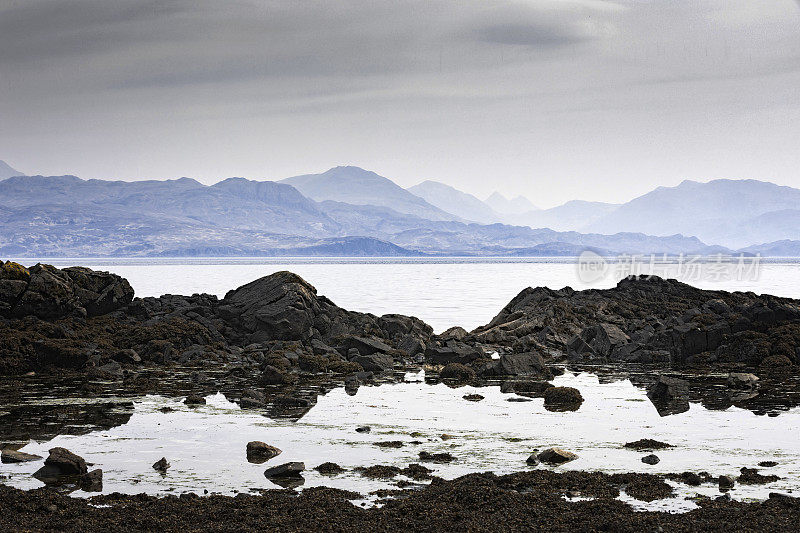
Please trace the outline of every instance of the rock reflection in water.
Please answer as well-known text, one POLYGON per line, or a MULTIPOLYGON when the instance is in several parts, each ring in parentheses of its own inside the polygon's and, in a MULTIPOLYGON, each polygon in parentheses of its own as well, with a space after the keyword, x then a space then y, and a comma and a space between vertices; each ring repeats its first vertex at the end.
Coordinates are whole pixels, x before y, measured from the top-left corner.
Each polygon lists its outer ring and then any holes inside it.
MULTIPOLYGON (((765 459, 779 462, 769 470, 782 479, 762 486, 735 486, 732 497, 765 497, 768 492, 800 488, 800 445, 793 430, 800 421, 800 409, 784 411, 785 420, 756 416, 735 406, 725 411, 709 411, 693 401, 687 413, 660 417, 642 389, 624 379, 602 384, 594 373, 584 372, 579 375, 568 373, 553 380, 554 385, 578 388, 585 401, 576 412, 547 412, 541 398, 522 403, 505 401, 519 395, 496 385, 450 388, 421 373, 406 375, 407 382, 360 386, 355 396, 349 396, 342 386, 328 392, 328 386, 295 388, 292 395, 315 394, 316 402, 298 420, 266 417, 272 408, 243 409, 220 394, 207 396, 207 405, 190 408, 181 403, 182 398, 145 397, 136 400, 134 413, 124 425, 80 435, 61 435, 48 442, 27 444, 24 451, 45 456, 49 448, 63 445, 104 470, 104 491, 163 493, 190 491, 230 492, 279 486, 264 477, 264 470, 287 461, 305 461, 304 486, 325 485, 367 493, 377 489, 395 487, 399 480, 368 479, 352 472, 357 466, 390 465, 402 468, 419 461, 419 453, 452 455, 452 463, 429 463, 434 475, 449 478, 475 471, 511 472, 531 468, 524 463, 534 450, 556 446, 578 454, 578 458, 558 469, 651 472, 709 471, 714 475, 738 476, 741 466, 754 467, 765 459), (649 437, 675 445, 660 452, 657 466, 641 463, 641 453, 623 448, 623 443, 649 437), (260 465, 247 463, 246 444, 257 439, 284 450, 280 457, 260 465), (313 469, 325 462, 335 462, 348 471, 332 478, 313 469), (152 469, 152 463, 166 455, 173 466, 165 478, 152 469), (381 441, 400 441, 399 449, 374 446, 381 441), (463 395, 480 393, 485 400, 467 403, 463 395), (356 431, 363 426, 371 426, 371 432, 356 431)), ((3 465, 3 474, 11 474, 10 484, 28 489, 41 485, 30 475, 42 465, 38 464, 3 465)), ((715 495, 719 487, 709 484, 687 490, 715 495)))

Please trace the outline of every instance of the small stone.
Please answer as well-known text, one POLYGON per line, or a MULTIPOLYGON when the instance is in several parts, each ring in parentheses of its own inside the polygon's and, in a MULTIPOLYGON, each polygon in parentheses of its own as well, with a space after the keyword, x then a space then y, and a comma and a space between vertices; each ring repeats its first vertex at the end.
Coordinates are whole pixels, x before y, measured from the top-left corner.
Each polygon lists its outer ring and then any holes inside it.
POLYGON ((369 426, 360 426, 355 429, 356 432, 361 433, 368 433, 371 431, 371 427, 369 426))
POLYGON ((477 402, 483 400, 484 398, 485 397, 479 394, 468 394, 463 396, 463 399, 469 401, 473 402, 477 402))
POLYGON ((276 447, 272 446, 260 441, 252 441, 247 444, 246 448, 247 460, 252 463, 259 464, 273 458, 282 453, 282 451, 276 447))
POLYGON ((779 462, 773 461, 762 461, 758 463, 758 466, 767 468, 777 466, 779 462))
POLYGON ((654 465, 659 463, 660 461, 659 457, 658 457, 654 454, 650 454, 643 457, 642 456, 641 462, 650 465, 654 465))
POLYGON ((540 461, 539 460, 536 453, 533 453, 527 458, 526 463, 530 466, 534 466, 538 465, 540 461))

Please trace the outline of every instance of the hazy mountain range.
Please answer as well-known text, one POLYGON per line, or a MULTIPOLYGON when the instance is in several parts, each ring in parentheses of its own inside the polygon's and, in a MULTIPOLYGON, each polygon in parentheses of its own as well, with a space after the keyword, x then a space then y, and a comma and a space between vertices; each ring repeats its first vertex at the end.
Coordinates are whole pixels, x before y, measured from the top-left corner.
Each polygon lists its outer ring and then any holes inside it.
POLYGON ((16 176, 23 175, 23 173, 16 170, 10 166, 4 161, 0 160, 0 180, 16 176))
MULTIPOLYGON (((500 213, 486 202, 442 183, 427 181, 407 190, 386 178, 357 167, 337 167, 323 173, 293 177, 276 182, 230 178, 209 186, 188 178, 159 181, 121 181, 85 180, 72 176, 15 176, 0 180, 0 256, 92 256, 133 255, 189 256, 198 255, 503 255, 575 255, 588 248, 604 254, 690 253, 727 253, 732 250, 708 243, 731 242, 763 255, 800 255, 799 212, 788 207, 800 197, 799 190, 763 182, 719 180, 705 184, 686 182, 675 188, 662 188, 622 205, 575 201, 550 209, 500 213), (617 231, 573 231, 575 227, 621 228, 617 231), (725 218, 752 223, 746 228, 721 223, 725 218), (716 231, 717 241, 700 237, 716 231), (704 222, 692 225, 686 218, 704 222), (717 193, 725 198, 715 202, 717 193), (780 234, 780 238, 760 238, 780 234)), ((532 204, 526 200, 515 205, 532 204)))

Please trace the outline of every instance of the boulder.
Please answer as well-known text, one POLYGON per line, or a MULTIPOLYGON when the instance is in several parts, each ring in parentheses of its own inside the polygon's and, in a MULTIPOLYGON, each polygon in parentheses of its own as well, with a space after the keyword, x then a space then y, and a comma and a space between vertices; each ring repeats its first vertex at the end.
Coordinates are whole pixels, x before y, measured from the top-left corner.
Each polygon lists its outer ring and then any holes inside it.
POLYGON ((571 452, 559 448, 553 447, 554 448, 549 448, 541 452, 537 455, 539 461, 550 464, 562 464, 577 459, 577 455, 571 452))
POLYGON ((538 465, 540 461, 539 460, 536 453, 532 453, 526 460, 526 464, 530 466, 534 466, 538 465))
POLYGON ((476 378, 476 374, 473 369, 463 364, 457 363, 450 363, 441 370, 439 374, 440 379, 447 380, 459 383, 466 383, 472 381, 476 378))
POLYGON ((578 390, 572 387, 549 387, 544 392, 544 407, 549 411, 575 411, 579 409, 584 400, 582 396, 578 390))
POLYGON ((720 475, 718 479, 718 483, 720 491, 725 491, 733 489, 735 485, 735 480, 733 477, 725 475, 720 475))
POLYGON ((505 354, 501 355, 499 359, 492 361, 492 363, 481 373, 485 375, 508 376, 534 376, 539 379, 548 380, 553 379, 553 375, 549 369, 544 363, 542 356, 535 352, 525 352, 523 353, 505 354))
POLYGON ((641 458, 641 462, 650 465, 654 465, 659 463, 660 462, 660 458, 654 454, 649 454, 641 458))
POLYGON ((303 462, 289 462, 278 466, 267 469, 264 473, 265 477, 270 478, 300 477, 302 472, 305 470, 305 466, 303 462))
POLYGON ((424 354, 426 349, 426 344, 419 338, 412 335, 406 335, 398 342, 397 346, 398 350, 402 351, 410 356, 414 356, 420 354, 424 354))
POLYGON ((346 471, 338 464, 331 462, 325 462, 316 467, 315 470, 324 475, 337 475, 346 471))
POLYGON ((369 426, 360 426, 356 428, 355 431, 359 433, 367 433, 371 432, 371 427, 369 426))
POLYGON ((260 464, 281 454, 283 452, 276 447, 272 446, 260 441, 251 441, 246 446, 247 461, 256 464, 260 464))
POLYGON ((79 487, 86 492, 101 492, 103 489, 103 473, 101 469, 95 469, 81 476, 78 483, 79 487))
POLYGON ((51 467, 55 468, 63 475, 82 475, 87 473, 87 466, 84 459, 64 448, 58 447, 49 450, 49 456, 45 461, 45 465, 51 467))
POLYGON ((630 342, 630 337, 617 326, 613 324, 604 323, 588 327, 582 330, 580 334, 572 338, 567 345, 570 353, 581 358, 598 359, 605 359, 621 346, 630 342))
POLYGON ((680 379, 664 376, 660 376, 656 382, 649 388, 647 396, 654 405, 661 416, 685 412, 689 410, 689 395, 688 382, 680 379))
POLYGON ((36 461, 42 459, 42 457, 34 454, 30 454, 23 452, 15 450, 7 450, 3 449, 1 453, 1 459, 2 463, 16 463, 36 461))

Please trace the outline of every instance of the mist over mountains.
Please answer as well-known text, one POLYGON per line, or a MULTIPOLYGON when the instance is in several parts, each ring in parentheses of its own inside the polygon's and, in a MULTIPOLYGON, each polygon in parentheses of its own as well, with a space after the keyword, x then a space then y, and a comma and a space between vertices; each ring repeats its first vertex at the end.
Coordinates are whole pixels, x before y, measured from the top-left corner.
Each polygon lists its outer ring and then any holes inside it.
POLYGON ((0 181, 0 254, 4 256, 273 256, 292 255, 391 256, 440 255, 530 256, 573 256, 588 248, 602 254, 702 254, 729 253, 734 247, 765 255, 800 255, 800 211, 791 208, 800 198, 800 190, 752 180, 742 181, 722 180, 706 183, 686 182, 675 188, 660 188, 621 206, 577 200, 551 209, 501 213, 472 195, 430 180, 406 190, 379 174, 356 167, 336 167, 326 172, 293 177, 276 182, 229 178, 209 186, 189 178, 129 182, 81 179, 74 176, 11 176, 0 181), (745 227, 724 220, 752 224, 745 227))

